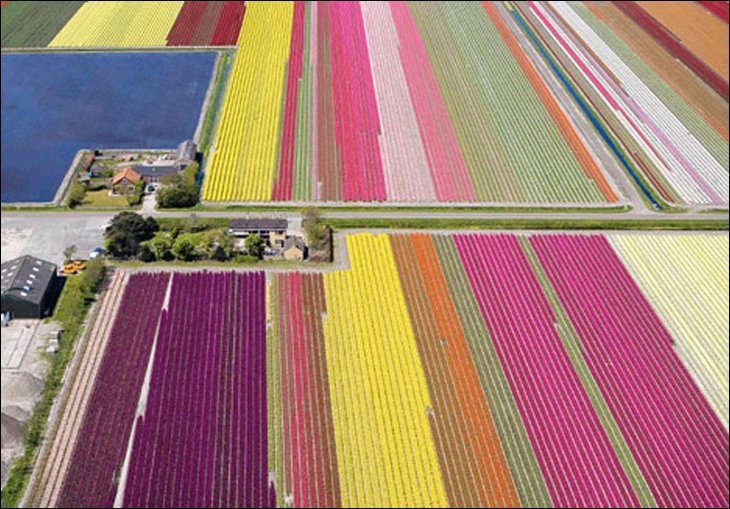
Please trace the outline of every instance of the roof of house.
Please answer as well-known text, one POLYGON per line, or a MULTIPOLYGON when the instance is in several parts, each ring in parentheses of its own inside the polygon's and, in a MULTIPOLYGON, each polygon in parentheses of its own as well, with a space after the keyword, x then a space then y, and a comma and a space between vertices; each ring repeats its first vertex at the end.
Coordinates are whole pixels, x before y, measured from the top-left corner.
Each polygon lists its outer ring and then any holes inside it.
POLYGON ((133 166, 134 171, 138 173, 142 177, 164 177, 178 172, 182 170, 182 165, 171 162, 170 161, 169 164, 141 165, 137 165, 133 166))
POLYGON ((185 140, 178 145, 175 155, 176 160, 187 160, 191 161, 194 160, 197 152, 197 147, 195 143, 191 140, 185 140))
POLYGON ((303 252, 305 247, 302 237, 298 236, 290 236, 286 238, 283 248, 284 251, 288 250, 293 247, 298 249, 303 252))
POLYGON ((140 174, 131 167, 125 167, 114 176, 112 180, 112 185, 115 185, 122 181, 125 178, 131 182, 137 184, 141 179, 140 174))
POLYGON ((288 220, 284 219, 260 218, 254 218, 250 219, 231 219, 229 222, 229 228, 239 230, 286 230, 288 227, 288 220))
POLYGON ((57 269, 55 264, 28 255, 26 255, 1 264, 1 279, 2 296, 9 295, 36 303, 40 303, 47 288, 57 269))

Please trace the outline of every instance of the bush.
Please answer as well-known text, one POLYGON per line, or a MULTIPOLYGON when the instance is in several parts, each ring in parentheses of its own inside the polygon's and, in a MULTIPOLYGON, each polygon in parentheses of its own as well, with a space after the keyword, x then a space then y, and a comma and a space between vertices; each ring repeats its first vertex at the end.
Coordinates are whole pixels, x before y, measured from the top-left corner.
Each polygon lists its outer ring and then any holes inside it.
POLYGON ((247 255, 260 259, 262 258, 264 249, 263 241, 258 234, 252 234, 247 237, 244 242, 245 249, 247 255))
POLYGON ((162 186, 157 190, 157 204, 159 208, 183 208, 192 207, 198 202, 199 196, 199 188, 197 182, 197 177, 199 169, 199 163, 193 162, 184 170, 182 175, 173 175, 165 179, 162 186))
POLYGON ((312 207, 310 207, 304 210, 303 215, 302 225, 305 231, 309 245, 313 249, 317 249, 321 248, 323 243, 327 240, 327 225, 322 221, 321 216, 318 210, 312 207))
POLYGON ((86 190, 85 186, 79 182, 74 182, 72 185, 66 200, 66 205, 71 208, 75 208, 77 206, 82 204, 85 198, 86 190))
POLYGON ((172 250, 173 240, 178 234, 172 235, 162 232, 158 232, 154 238, 147 243, 151 250, 154 257, 158 260, 168 260, 172 259, 172 255, 171 250, 172 250))
POLYGON ((199 192, 197 186, 184 183, 180 176, 175 176, 176 178, 170 183, 164 185, 159 188, 156 193, 157 204, 159 208, 185 208, 194 206, 197 202, 199 192))
POLYGON ((175 240, 172 247, 172 253, 175 258, 182 261, 192 261, 195 257, 195 246, 187 235, 180 235, 175 240))
POLYGON ((146 262, 151 262, 156 260, 155 254, 150 246, 149 242, 152 241, 148 241, 140 244, 140 246, 137 253, 137 257, 139 261, 146 262))
POLYGON ((133 207, 141 204, 143 196, 145 183, 141 181, 135 185, 134 191, 126 196, 127 201, 129 205, 133 207))
POLYGON ((102 260, 98 259, 87 261, 87 266, 85 270, 82 274, 82 281, 81 286, 86 295, 90 297, 97 293, 106 273, 106 265, 102 260))

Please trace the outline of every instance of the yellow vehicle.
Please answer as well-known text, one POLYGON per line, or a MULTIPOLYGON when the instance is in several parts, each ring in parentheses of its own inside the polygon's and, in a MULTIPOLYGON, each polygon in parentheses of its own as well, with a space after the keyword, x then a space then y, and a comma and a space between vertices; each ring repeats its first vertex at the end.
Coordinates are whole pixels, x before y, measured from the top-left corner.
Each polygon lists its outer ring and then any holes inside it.
POLYGON ((64 264, 62 271, 64 275, 72 275, 84 270, 86 267, 86 262, 79 260, 71 261, 64 264))

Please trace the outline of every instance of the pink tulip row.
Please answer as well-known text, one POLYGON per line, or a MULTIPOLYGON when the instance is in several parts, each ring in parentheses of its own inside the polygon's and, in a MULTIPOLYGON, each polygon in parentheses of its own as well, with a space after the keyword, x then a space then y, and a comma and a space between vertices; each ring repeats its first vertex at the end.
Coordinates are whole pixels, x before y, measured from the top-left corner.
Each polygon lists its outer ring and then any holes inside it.
POLYGON ((557 320, 523 251, 517 237, 504 235, 456 235, 454 240, 515 400, 555 506, 570 507, 639 506, 638 499, 556 330, 557 320))
POLYGON ((435 201, 434 189, 410 96, 408 86, 399 54, 399 40, 389 5, 384 2, 362 2, 362 14, 366 33, 382 131, 379 139, 388 199, 396 201, 435 201))
POLYGON ((474 201, 475 197, 468 171, 460 149, 427 52, 418 28, 409 11, 408 5, 404 2, 389 2, 393 22, 397 31, 399 53, 409 92, 411 104, 417 120, 420 135, 438 201, 474 201))
POLYGON ((664 507, 728 507, 728 434, 674 351, 672 338, 604 236, 562 236, 534 236, 531 242, 581 340, 586 361, 659 506, 664 507))
POLYGON ((329 2, 332 81, 334 108, 335 139, 338 149, 342 187, 342 199, 348 201, 382 201, 386 199, 386 189, 379 143, 381 129, 360 3, 356 2, 329 2))

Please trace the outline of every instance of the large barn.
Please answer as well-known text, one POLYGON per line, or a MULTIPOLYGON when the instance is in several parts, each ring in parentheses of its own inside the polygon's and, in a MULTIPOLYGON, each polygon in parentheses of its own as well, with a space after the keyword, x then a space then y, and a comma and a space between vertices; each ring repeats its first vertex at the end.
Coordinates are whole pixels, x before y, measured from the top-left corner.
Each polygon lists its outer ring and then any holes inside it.
POLYGON ((27 255, 2 263, 1 271, 1 284, 2 292, 1 303, 2 313, 10 313, 13 318, 41 318, 50 314, 55 303, 59 287, 57 273, 57 267, 52 263, 27 255))

